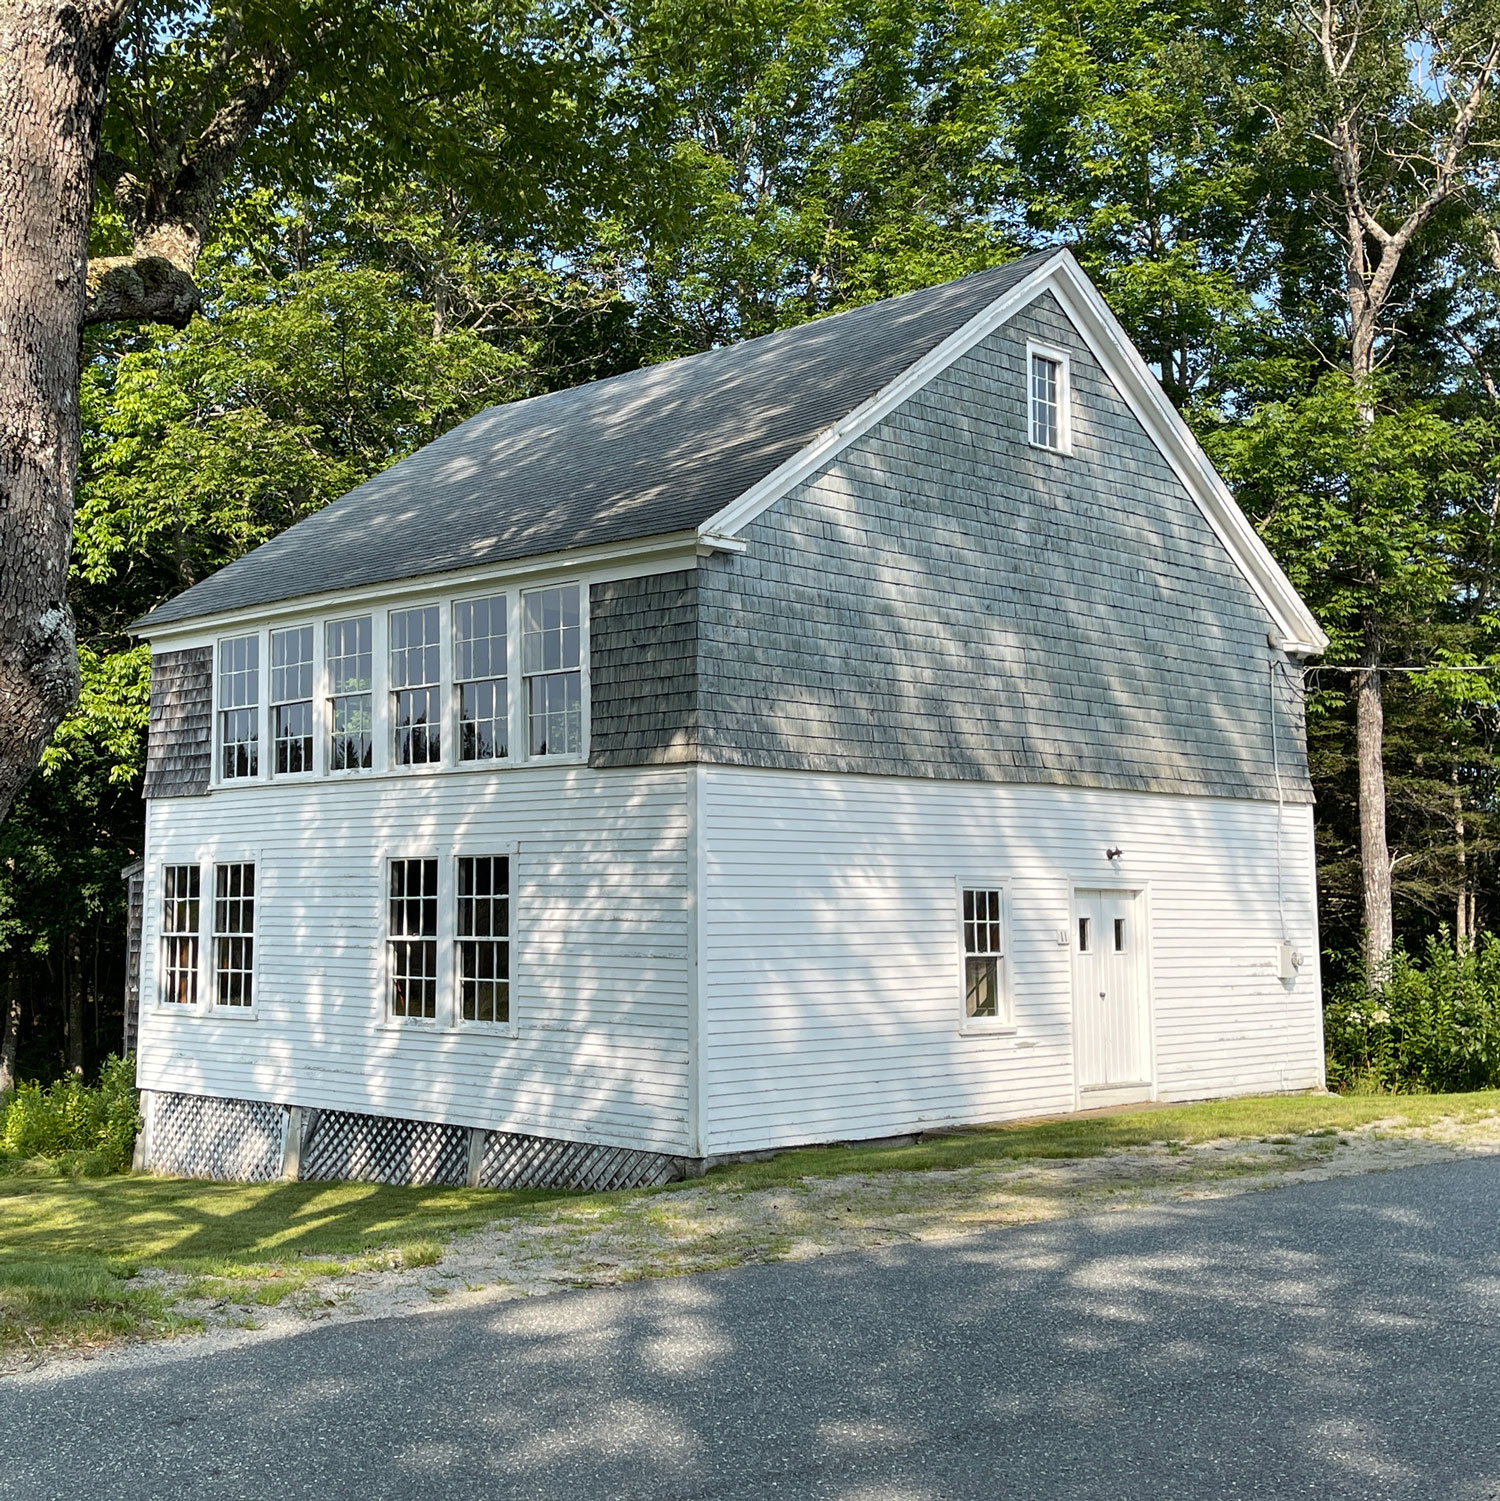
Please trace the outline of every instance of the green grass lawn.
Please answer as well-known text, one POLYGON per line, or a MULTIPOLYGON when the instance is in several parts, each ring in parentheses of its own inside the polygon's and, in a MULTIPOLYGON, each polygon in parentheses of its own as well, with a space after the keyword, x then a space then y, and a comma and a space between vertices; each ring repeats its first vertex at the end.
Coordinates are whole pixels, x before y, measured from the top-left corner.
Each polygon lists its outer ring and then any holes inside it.
MULTIPOLYGON (((27 1175, 0 1178, 0 1348, 100 1341, 126 1334, 171 1332, 175 1318, 160 1291, 127 1287, 126 1280, 142 1267, 157 1267, 208 1280, 270 1279, 289 1289, 351 1257, 365 1264, 431 1264, 442 1242, 461 1232, 581 1196, 559 1192, 400 1188, 350 1184, 285 1183, 245 1185, 140 1177, 72 1179, 27 1175)), ((1469 1095, 1255 1098, 962 1130, 901 1146, 854 1146, 805 1149, 715 1170, 712 1181, 728 1189, 752 1190, 813 1176, 971 1167, 989 1162, 1086 1157, 1148 1144, 1294 1135, 1351 1128, 1398 1116, 1417 1126, 1440 1119, 1472 1119, 1500 1111, 1500 1091, 1469 1095)))

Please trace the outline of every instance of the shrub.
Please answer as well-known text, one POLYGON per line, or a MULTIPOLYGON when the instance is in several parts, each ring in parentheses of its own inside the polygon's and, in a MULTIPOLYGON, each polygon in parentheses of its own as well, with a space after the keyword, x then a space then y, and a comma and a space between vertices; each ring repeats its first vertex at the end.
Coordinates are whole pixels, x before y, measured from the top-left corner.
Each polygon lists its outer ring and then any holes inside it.
POLYGON ((1397 950, 1387 976, 1375 984, 1349 987, 1332 997, 1324 1012, 1331 1085, 1344 1091, 1363 1090, 1454 1092, 1500 1087, 1500 940, 1488 934, 1475 947, 1456 953, 1446 932, 1430 940, 1421 960, 1397 950))
POLYGON ((124 1171, 130 1163, 134 1141, 140 1122, 132 1059, 111 1057, 102 1066, 98 1085, 91 1087, 72 1077, 46 1086, 26 1082, 0 1104, 0 1167, 35 1163, 48 1164, 63 1172, 97 1175, 124 1171))

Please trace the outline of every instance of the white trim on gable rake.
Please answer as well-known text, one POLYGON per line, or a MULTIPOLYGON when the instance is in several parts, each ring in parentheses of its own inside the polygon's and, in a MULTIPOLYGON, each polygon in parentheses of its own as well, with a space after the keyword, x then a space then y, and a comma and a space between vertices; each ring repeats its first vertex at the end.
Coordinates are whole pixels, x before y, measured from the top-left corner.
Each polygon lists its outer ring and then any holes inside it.
POLYGON ((1119 323, 1069 251, 1061 250, 876 394, 701 525, 698 536, 705 547, 727 548, 742 530, 779 499, 835 459, 839 453, 1043 293, 1052 291, 1076 330, 1203 513, 1216 535, 1267 611, 1274 626, 1272 645, 1291 654, 1314 655, 1326 649, 1328 638, 1264 544, 1119 323))

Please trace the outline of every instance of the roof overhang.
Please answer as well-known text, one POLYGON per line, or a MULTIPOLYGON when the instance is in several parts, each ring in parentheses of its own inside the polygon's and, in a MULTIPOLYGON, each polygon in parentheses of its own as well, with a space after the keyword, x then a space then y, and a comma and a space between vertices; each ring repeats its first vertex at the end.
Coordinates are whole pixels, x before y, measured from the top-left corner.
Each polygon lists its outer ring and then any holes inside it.
POLYGON ((428 597, 436 591, 449 592, 509 584, 539 582, 558 575, 592 581, 633 577, 694 567, 704 547, 695 531, 682 531, 632 541, 567 550, 513 560, 296 597, 151 626, 146 616, 129 626, 131 633, 156 643, 171 644, 214 635, 240 626, 269 624, 345 608, 358 609, 428 597))
POLYGON ((1315 656, 1328 646, 1328 638, 1260 537, 1123 328, 1071 253, 1063 248, 906 371, 698 527, 698 538, 706 548, 727 549, 764 510, 836 459, 843 450, 1043 293, 1052 292, 1118 391, 1178 477, 1269 614, 1274 646, 1290 655, 1315 656))

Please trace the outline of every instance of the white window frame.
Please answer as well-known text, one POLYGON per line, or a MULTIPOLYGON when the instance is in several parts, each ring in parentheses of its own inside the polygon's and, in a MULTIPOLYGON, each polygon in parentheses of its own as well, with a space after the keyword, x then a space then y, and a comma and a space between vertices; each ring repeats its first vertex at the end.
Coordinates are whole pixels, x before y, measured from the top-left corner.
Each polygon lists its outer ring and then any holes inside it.
POLYGON ((514 1038, 519 1036, 519 993, 517 951, 518 849, 516 843, 495 842, 466 844, 453 850, 451 860, 450 901, 447 913, 440 913, 439 926, 443 928, 446 915, 451 973, 450 983, 452 1028, 459 1031, 514 1038), (462 940, 458 932, 458 865, 462 858, 505 858, 508 862, 507 946, 508 950, 509 1018, 506 1022, 468 1021, 462 1015, 462 971, 458 955, 459 944, 462 940))
POLYGON ((210 980, 206 967, 204 935, 205 922, 203 861, 199 858, 167 854, 157 857, 154 887, 156 972, 154 978, 156 1009, 169 1014, 194 1015, 203 1013, 210 980), (199 906, 196 934, 167 932, 165 924, 165 874, 168 867, 197 869, 199 882, 199 906), (193 1000, 188 1002, 169 1000, 166 994, 167 973, 166 948, 169 938, 189 936, 197 939, 197 960, 193 971, 195 979, 193 1000))
POLYGON ((260 629, 245 629, 216 636, 212 643, 212 695, 213 713, 212 736, 213 758, 211 786, 243 786, 265 780, 268 774, 267 745, 267 702, 269 691, 267 633, 260 629), (223 676, 221 664, 221 652, 224 645, 241 640, 255 640, 257 656, 257 695, 254 704, 241 707, 251 709, 256 729, 256 772, 242 776, 225 776, 224 771, 224 752, 223 719, 226 712, 220 705, 223 676))
POLYGON ((200 913, 200 927, 206 930, 208 994, 202 1009, 208 1014, 239 1020, 252 1020, 259 1009, 262 906, 264 866, 258 851, 248 853, 236 851, 226 854, 216 851, 206 863, 208 896, 203 905, 206 911, 200 913), (218 867, 231 865, 248 866, 254 871, 253 924, 251 932, 251 962, 249 970, 250 1001, 248 1005, 220 1004, 218 997, 217 928, 215 907, 218 867))
POLYGON ((1025 382, 1025 418, 1029 446, 1040 452, 1068 455, 1073 451, 1072 395, 1070 357, 1066 351, 1029 338, 1026 343, 1025 382), (1033 385, 1033 362, 1038 358, 1054 362, 1058 367, 1058 444, 1054 446, 1039 442, 1036 437, 1035 400, 1033 385))
POLYGON ((1013 1035, 1018 1031, 1012 974, 1011 893, 1009 879, 980 875, 959 875, 954 878, 952 895, 956 957, 953 968, 954 1000, 961 1035, 1013 1035), (970 1017, 966 1010, 967 981, 964 892, 978 890, 999 892, 1002 951, 998 958, 999 1015, 993 1017, 970 1017))
POLYGON ((321 706, 325 702, 323 664, 322 619, 312 619, 268 627, 266 631, 265 654, 267 664, 265 726, 267 751, 266 774, 269 780, 302 782, 317 776, 322 768, 320 756, 327 754, 321 745, 324 715, 321 706), (273 697, 271 655, 275 635, 310 629, 312 636, 312 657, 311 661, 312 693, 310 704, 311 735, 312 747, 309 767, 301 772, 278 772, 275 767, 276 750, 274 709, 284 703, 296 703, 304 700, 275 701, 273 697))
POLYGON ((385 614, 386 648, 383 665, 387 721, 386 757, 389 770, 403 775, 420 774, 440 769, 451 759, 452 739, 450 722, 449 702, 453 696, 451 651, 449 640, 451 633, 451 612, 448 599, 428 599, 415 603, 404 603, 392 606, 385 614), (421 613, 434 610, 437 616, 436 637, 433 644, 438 649, 438 674, 436 683, 417 685, 433 692, 436 714, 431 723, 435 725, 439 738, 439 756, 432 760, 401 762, 396 755, 396 695, 411 688, 397 689, 391 670, 390 626, 395 615, 421 613))
MULTIPOLYGON (((381 656, 385 648, 385 633, 381 626, 384 612, 368 607, 329 611, 315 621, 315 652, 319 653, 321 672, 314 673, 324 694, 315 713, 321 744, 315 762, 322 777, 331 780, 366 778, 382 769, 382 751, 388 716, 383 711, 388 673, 382 670, 381 656), (332 755, 334 698, 327 634, 331 625, 352 622, 369 618, 371 641, 370 708, 371 766, 334 768, 332 755)), ((360 695, 337 695, 341 697, 356 697, 360 695)))
MULTIPOLYGON (((517 627, 513 651, 508 641, 508 656, 514 666, 516 713, 520 733, 518 762, 522 764, 586 764, 589 752, 591 709, 589 666, 590 647, 589 584, 587 578, 575 578, 517 586, 515 593, 515 618, 517 627), (530 677, 550 674, 526 674, 525 669, 525 596, 576 586, 579 594, 580 657, 578 666, 580 693, 580 742, 578 751, 533 754, 530 749, 530 677)), ((570 672, 576 669, 564 668, 558 672, 570 672)))
POLYGON ((446 676, 447 696, 451 706, 451 730, 452 760, 455 765, 467 770, 516 765, 524 761, 524 754, 517 754, 517 700, 523 696, 518 692, 513 670, 520 655, 515 636, 520 627, 519 588, 490 590, 465 592, 449 601, 446 643, 449 656, 446 676), (506 711, 504 715, 507 745, 505 755, 469 760, 462 759, 461 730, 461 688, 465 683, 490 681, 494 678, 468 678, 461 680, 457 678, 457 623, 459 606, 494 599, 501 600, 505 634, 505 665, 506 711))
POLYGON ((454 902, 453 891, 456 869, 447 849, 430 846, 424 849, 394 849, 382 853, 379 863, 381 956, 379 1001, 382 1027, 398 1031, 423 1031, 452 1030, 454 986, 452 978, 452 944, 445 942, 453 925, 445 922, 445 913, 454 902), (394 976, 390 919, 390 886, 392 865, 413 860, 435 861, 437 878, 437 920, 432 940, 435 944, 434 995, 434 1014, 431 1018, 396 1014, 392 1007, 394 976))
POLYGON ((414 594, 387 609, 365 600, 304 615, 290 615, 252 630, 228 631, 197 643, 211 646, 213 722, 211 788, 216 791, 272 781, 302 783, 390 776, 417 776, 588 763, 592 731, 590 576, 577 574, 555 579, 483 585, 440 595, 414 594), (531 755, 528 678, 524 671, 523 595, 570 585, 579 589, 581 744, 577 752, 531 755), (508 754, 487 760, 459 760, 459 716, 454 621, 458 602, 487 597, 505 599, 508 754), (389 658, 389 618, 393 610, 434 607, 439 611, 440 683, 440 733, 444 739, 440 761, 407 765, 395 764, 389 658), (334 770, 331 765, 332 701, 327 635, 330 624, 362 618, 371 620, 371 767, 334 770), (270 674, 272 633, 309 627, 313 630, 313 758, 310 772, 275 773, 270 674), (223 779, 219 700, 220 685, 219 642, 250 636, 257 638, 261 690, 258 697, 257 776, 223 779))

